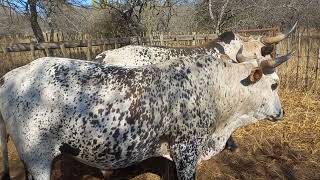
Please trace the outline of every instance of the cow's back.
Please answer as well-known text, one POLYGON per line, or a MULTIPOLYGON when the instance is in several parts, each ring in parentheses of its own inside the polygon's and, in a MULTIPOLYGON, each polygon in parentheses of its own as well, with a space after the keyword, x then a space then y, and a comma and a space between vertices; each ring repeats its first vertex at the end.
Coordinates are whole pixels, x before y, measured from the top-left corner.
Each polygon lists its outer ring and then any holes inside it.
POLYGON ((211 55, 214 57, 218 56, 216 49, 212 48, 196 47, 198 48, 188 47, 175 48, 165 47, 157 47, 141 46, 129 45, 124 47, 104 52, 98 55, 93 61, 104 64, 107 64, 112 66, 133 67, 138 67, 146 65, 156 64, 163 63, 169 61, 173 59, 184 57, 195 57, 202 54, 206 54, 211 55))
POLYGON ((32 152, 36 148, 45 151, 51 150, 57 154, 62 153, 71 154, 83 162, 98 167, 108 167, 115 168, 127 166, 131 163, 143 160, 158 153, 161 138, 168 129, 165 129, 170 120, 166 118, 169 109, 166 105, 168 97, 161 93, 166 87, 150 82, 157 82, 157 76, 162 76, 151 70, 132 71, 128 69, 104 66, 93 63, 73 60, 43 58, 8 73, 3 77, 4 82, 1 88, 0 100, 2 104, 0 110, 8 124, 8 130, 17 146, 18 152, 25 157, 21 158, 31 159, 40 154, 26 154, 21 152, 32 152), (155 101, 159 97, 164 101, 155 101), (151 109, 159 107, 156 111, 151 109), (95 164, 88 163, 95 162, 95 164))

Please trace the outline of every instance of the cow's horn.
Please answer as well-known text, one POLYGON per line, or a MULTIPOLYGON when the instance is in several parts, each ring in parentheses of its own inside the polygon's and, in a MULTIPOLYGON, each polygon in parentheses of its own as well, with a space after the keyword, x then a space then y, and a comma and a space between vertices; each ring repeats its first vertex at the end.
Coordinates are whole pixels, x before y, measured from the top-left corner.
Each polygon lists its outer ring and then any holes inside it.
POLYGON ((260 64, 260 66, 262 69, 266 69, 275 68, 277 67, 291 58, 292 54, 296 53, 293 51, 286 54, 286 55, 275 58, 275 60, 271 59, 262 61, 260 64))
POLYGON ((243 48, 243 46, 242 46, 237 53, 236 58, 237 62, 240 63, 248 61, 254 59, 258 58, 257 57, 256 55, 251 57, 246 57, 242 54, 243 48))
POLYGON ((270 44, 277 43, 283 40, 289 36, 295 29, 297 25, 297 22, 296 22, 289 32, 285 33, 286 34, 280 33, 279 35, 272 37, 265 37, 261 38, 261 42, 265 44, 270 44))

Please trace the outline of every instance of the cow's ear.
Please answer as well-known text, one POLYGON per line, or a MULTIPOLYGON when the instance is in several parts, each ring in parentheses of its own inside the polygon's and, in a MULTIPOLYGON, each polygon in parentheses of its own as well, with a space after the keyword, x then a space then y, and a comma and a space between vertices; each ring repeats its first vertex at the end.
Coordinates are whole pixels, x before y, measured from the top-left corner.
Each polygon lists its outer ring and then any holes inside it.
POLYGON ((249 79, 251 83, 254 83, 258 81, 262 78, 263 72, 261 68, 257 67, 255 68, 253 68, 249 76, 249 79))

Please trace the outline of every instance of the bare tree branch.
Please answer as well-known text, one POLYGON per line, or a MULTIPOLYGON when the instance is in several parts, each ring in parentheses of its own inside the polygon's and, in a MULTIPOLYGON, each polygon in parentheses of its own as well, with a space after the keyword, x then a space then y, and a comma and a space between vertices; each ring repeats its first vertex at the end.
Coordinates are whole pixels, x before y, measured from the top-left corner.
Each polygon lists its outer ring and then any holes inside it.
POLYGON ((220 33, 220 28, 221 22, 227 7, 229 3, 229 0, 224 0, 224 3, 221 9, 219 17, 217 23, 215 33, 218 34, 220 33))
POLYGON ((212 11, 212 0, 209 0, 208 4, 209 12, 209 13, 211 20, 214 20, 213 12, 212 11))

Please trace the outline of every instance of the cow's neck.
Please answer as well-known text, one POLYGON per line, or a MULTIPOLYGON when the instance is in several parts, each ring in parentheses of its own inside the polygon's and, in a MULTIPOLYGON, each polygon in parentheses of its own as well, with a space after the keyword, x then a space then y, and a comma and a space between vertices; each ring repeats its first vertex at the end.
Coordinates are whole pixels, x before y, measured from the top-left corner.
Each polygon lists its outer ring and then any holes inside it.
POLYGON ((204 144, 202 151, 203 153, 201 158, 202 160, 212 156, 224 149, 225 143, 232 133, 238 128, 256 121, 253 114, 254 110, 257 106, 252 96, 259 88, 260 84, 248 85, 241 84, 241 81, 247 78, 253 67, 257 65, 256 63, 230 64, 214 60, 216 61, 209 63, 205 59, 198 62, 203 64, 193 75, 193 79, 197 86, 201 93, 202 103, 197 107, 200 111, 211 113, 204 113, 200 121, 201 127, 200 125, 199 137, 204 144))

